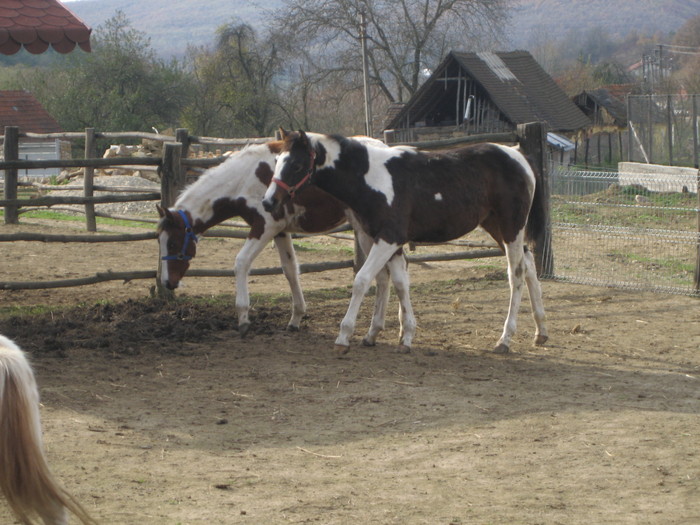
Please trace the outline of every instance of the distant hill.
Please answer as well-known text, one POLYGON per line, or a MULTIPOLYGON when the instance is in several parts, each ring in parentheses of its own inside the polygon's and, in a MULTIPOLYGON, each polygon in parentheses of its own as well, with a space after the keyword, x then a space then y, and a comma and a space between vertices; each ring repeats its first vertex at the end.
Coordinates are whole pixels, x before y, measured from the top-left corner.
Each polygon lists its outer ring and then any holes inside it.
MULTIPOLYGON (((639 34, 668 33, 675 31, 688 19, 700 14, 700 0, 515 0, 511 13, 511 23, 507 31, 513 48, 527 48, 533 32, 545 33, 551 40, 559 40, 577 30, 583 33, 592 28, 601 27, 613 38, 622 38, 635 29, 639 34)), ((265 10, 283 5, 283 0, 267 0, 260 2, 245 0, 81 0, 65 4, 94 29, 120 10, 125 13, 134 28, 150 36, 153 49, 161 56, 182 56, 188 44, 205 45, 213 43, 217 28, 237 17, 257 27, 265 24, 265 10)))
POLYGON ((604 29, 612 39, 622 39, 635 29, 639 35, 666 34, 676 31, 689 19, 700 14, 700 0, 515 0, 515 6, 511 13, 511 40, 516 47, 526 47, 533 31, 544 30, 552 40, 560 40, 574 31, 584 32, 597 27, 604 29))
POLYGON ((122 11, 130 21, 133 28, 142 32, 151 39, 151 45, 158 55, 165 57, 183 57, 189 43, 196 46, 212 44, 215 40, 217 28, 236 18, 258 27, 264 23, 265 9, 269 10, 281 4, 279 0, 265 0, 263 9, 256 1, 246 0, 81 0, 65 3, 67 7, 94 29, 115 15, 117 11, 122 11))

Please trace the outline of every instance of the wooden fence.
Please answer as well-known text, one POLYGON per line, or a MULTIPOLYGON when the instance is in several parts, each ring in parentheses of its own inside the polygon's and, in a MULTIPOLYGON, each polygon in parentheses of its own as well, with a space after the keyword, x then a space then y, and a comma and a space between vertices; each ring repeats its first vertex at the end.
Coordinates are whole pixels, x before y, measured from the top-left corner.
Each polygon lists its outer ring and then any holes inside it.
MULTIPOLYGON (((226 157, 202 159, 187 158, 191 144, 241 148, 247 144, 267 142, 273 138, 239 139, 227 139, 190 136, 186 129, 178 129, 175 136, 146 133, 100 133, 89 127, 84 133, 56 133, 46 134, 20 133, 17 127, 6 127, 4 138, 4 160, 0 162, 0 170, 4 170, 4 197, 0 202, 4 210, 5 224, 18 224, 21 208, 49 207, 64 204, 85 206, 87 232, 96 232, 95 204, 140 201, 160 201, 161 206, 170 207, 185 184, 185 174, 188 168, 207 168, 222 162, 226 157), (18 199, 18 169, 57 168, 84 168, 84 196, 45 196, 29 199, 18 199), (120 194, 94 196, 94 191, 114 190, 93 184, 94 170, 99 167, 154 166, 159 171, 161 186, 160 192, 142 192, 128 195, 120 194), (85 140, 85 158, 68 160, 18 160, 19 138, 85 140), (159 158, 137 157, 98 158, 95 142, 99 138, 112 140, 143 139, 163 141, 163 155, 159 158)), ((113 280, 126 281, 141 279, 154 279, 161 294, 167 295, 160 286, 158 277, 159 269, 154 271, 102 272, 83 278, 36 282, 0 282, 0 289, 42 289, 77 286, 113 280)), ((490 138, 499 142, 518 142, 533 163, 545 175, 545 132, 542 123, 533 123, 518 127, 518 134, 499 134, 496 138, 482 135, 462 138, 461 144, 482 142, 490 138)), ((126 242, 156 239, 154 231, 148 233, 113 235, 60 235, 25 233, 0 234, 0 242, 28 241, 65 243, 126 242)), ((445 254, 408 255, 408 260, 412 262, 439 261, 501 256, 502 252, 496 246, 483 249, 445 254)), ((545 233, 533 246, 539 273, 551 274, 552 254, 549 244, 549 235, 545 233)), ((314 272, 358 266, 357 261, 339 261, 330 263, 300 264, 300 273, 314 272)), ((234 270, 191 269, 188 276, 217 277, 234 277, 234 270)), ((205 236, 246 238, 248 233, 215 228, 205 232, 205 236)), ((251 270, 251 275, 282 274, 281 268, 259 268, 251 270)), ((448 143, 433 142, 414 145, 431 149, 455 146, 456 142, 452 140, 448 143)), ((548 184, 544 183, 546 195, 548 210, 548 184)))

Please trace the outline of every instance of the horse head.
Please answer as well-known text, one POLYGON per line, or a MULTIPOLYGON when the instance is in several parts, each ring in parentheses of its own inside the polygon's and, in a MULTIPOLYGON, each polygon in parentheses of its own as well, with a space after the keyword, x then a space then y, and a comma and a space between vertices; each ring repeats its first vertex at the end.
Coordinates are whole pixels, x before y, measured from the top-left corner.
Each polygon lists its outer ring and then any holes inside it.
POLYGON ((157 230, 160 247, 161 258, 164 262, 161 273, 161 283, 170 290, 177 288, 190 265, 190 261, 196 254, 197 237, 193 231, 191 215, 183 210, 173 211, 169 209, 165 209, 157 205, 158 212, 161 218, 157 230))
POLYGON ((263 205, 266 211, 275 212, 286 202, 294 198, 295 194, 309 184, 316 168, 316 151, 305 131, 300 130, 296 132, 287 132, 280 127, 281 136, 283 143, 281 151, 276 164, 274 175, 263 200, 263 205))

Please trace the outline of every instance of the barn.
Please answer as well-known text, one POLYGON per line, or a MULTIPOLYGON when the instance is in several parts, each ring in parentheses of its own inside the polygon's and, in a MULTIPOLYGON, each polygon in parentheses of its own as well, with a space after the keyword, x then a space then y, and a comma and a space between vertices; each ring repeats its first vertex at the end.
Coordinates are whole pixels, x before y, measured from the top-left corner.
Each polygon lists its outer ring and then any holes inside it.
MULTIPOLYGON (((22 90, 10 90, 8 91, 0 91, 0 129, 4 130, 6 126, 17 126, 22 133, 35 133, 39 134, 56 133, 63 131, 58 123, 37 100, 32 93, 22 90)), ((19 144, 19 158, 27 160, 61 159, 70 158, 70 143, 54 138, 50 139, 21 137, 19 144)), ((18 176, 46 177, 59 174, 60 170, 56 168, 24 170, 18 176)))
POLYGON ((515 131, 517 125, 536 121, 545 123, 549 132, 556 134, 572 134, 591 125, 591 121, 568 97, 527 51, 493 52, 464 52, 450 51, 426 81, 406 103, 392 105, 384 128, 398 142, 411 142, 477 134, 515 131))

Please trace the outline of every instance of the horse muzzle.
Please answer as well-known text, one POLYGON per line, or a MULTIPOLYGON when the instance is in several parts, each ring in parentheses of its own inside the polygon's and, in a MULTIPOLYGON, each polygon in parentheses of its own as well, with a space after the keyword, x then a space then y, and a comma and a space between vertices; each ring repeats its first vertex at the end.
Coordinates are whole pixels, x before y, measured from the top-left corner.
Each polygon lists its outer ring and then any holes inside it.
POLYGON ((279 210, 282 201, 278 198, 276 194, 263 200, 262 204, 266 212, 270 213, 274 213, 279 210))

